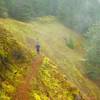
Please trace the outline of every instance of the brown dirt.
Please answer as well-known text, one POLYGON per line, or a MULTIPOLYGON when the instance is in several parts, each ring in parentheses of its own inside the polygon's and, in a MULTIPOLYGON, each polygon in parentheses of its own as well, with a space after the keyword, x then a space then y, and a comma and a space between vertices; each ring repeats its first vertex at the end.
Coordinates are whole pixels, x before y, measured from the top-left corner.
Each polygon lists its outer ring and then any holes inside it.
POLYGON ((32 79, 36 76, 39 66, 40 64, 41 66, 42 61, 42 57, 38 56, 37 56, 33 62, 32 67, 29 69, 27 74, 25 78, 24 77, 21 83, 20 83, 16 91, 16 95, 15 93, 13 100, 29 100, 29 93, 31 90, 31 85, 32 79))

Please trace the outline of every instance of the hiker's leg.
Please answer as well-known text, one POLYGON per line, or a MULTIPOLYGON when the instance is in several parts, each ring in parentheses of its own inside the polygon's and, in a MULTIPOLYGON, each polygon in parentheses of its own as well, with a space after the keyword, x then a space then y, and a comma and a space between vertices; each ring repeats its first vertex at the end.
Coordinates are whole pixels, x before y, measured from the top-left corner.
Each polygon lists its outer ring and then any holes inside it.
POLYGON ((39 48, 38 50, 37 48, 37 54, 41 53, 40 52, 39 48))

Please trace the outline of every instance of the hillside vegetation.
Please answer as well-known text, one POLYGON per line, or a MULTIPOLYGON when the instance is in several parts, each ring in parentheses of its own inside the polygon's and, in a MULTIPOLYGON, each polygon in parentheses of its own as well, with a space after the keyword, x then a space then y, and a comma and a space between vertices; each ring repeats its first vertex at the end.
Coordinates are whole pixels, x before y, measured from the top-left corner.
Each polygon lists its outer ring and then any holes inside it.
MULTIPOLYGON (((24 32, 24 29, 20 27, 21 26, 25 25, 24 24, 16 21, 10 20, 8 18, 7 22, 8 24, 4 23, 7 21, 2 19, 1 18, 0 25, 0 100, 12 100, 13 97, 19 84, 21 83, 21 79, 26 76, 27 72, 27 68, 29 71, 30 65, 31 67, 32 60, 35 55, 35 53, 30 50, 32 49, 28 49, 27 47, 28 46, 24 44, 25 42, 23 38, 18 38, 23 34, 21 34, 23 29, 24 32), (12 24, 9 22, 13 22, 13 29, 18 23, 20 26, 18 28, 14 30, 9 30, 11 29, 7 26, 5 25, 12 24), (17 38, 16 36, 15 38, 15 33, 16 35, 18 31, 20 33, 17 38)), ((63 75, 53 63, 54 62, 49 61, 49 58, 45 57, 37 75, 35 79, 35 76, 34 79, 32 83, 32 87, 30 95, 30 100, 48 100, 52 98, 52 99, 57 100, 61 99, 66 100, 64 99, 73 100, 76 98, 81 98, 81 100, 83 100, 83 94, 81 94, 78 88, 74 85, 71 82, 67 81, 67 77, 63 75), (61 91, 58 90, 61 89, 61 91), (38 89, 37 87, 38 84, 38 89), (42 92, 41 90, 42 87, 42 92), (59 79, 56 79, 57 78, 59 79)), ((28 26, 26 23, 26 27, 28 26)), ((25 36, 24 38, 26 38, 25 36)), ((33 50, 34 52, 34 49, 33 50)))
POLYGON ((44 99, 51 100, 59 99, 78 100, 82 99, 91 100, 100 100, 100 45, 99 47, 100 41, 100 0, 0 0, 0 100, 15 100, 20 99, 27 100, 31 99, 40 100, 44 99), (39 51, 40 46, 40 53, 39 51))
POLYGON ((85 45, 86 43, 85 47, 86 51, 86 55, 85 56, 87 60, 86 63, 85 71, 88 77, 93 80, 98 82, 97 83, 100 87, 99 83, 100 85, 100 76, 99 78, 100 74, 100 69, 99 71, 100 65, 100 45, 99 47, 100 41, 100 24, 95 24, 93 25, 89 28, 87 33, 86 34, 85 33, 86 41, 85 45))
POLYGON ((20 82, 20 80, 25 74, 27 70, 27 66, 30 66, 32 59, 31 61, 32 57, 31 52, 27 49, 26 49, 24 45, 16 40, 11 34, 9 31, 4 28, 5 27, 0 26, 0 100, 11 100, 11 96, 15 93, 16 89, 16 88, 20 82))
POLYGON ((60 24, 58 20, 54 17, 50 16, 51 17, 47 17, 37 18, 37 20, 30 23, 24 23, 9 19, 3 20, 5 19, 0 19, 0 25, 10 32, 17 40, 25 44, 25 46, 27 46, 32 50, 34 50, 34 44, 37 39, 38 39, 41 44, 42 49, 41 51, 47 56, 55 62, 66 76, 68 80, 75 84, 81 91, 84 95, 90 98, 95 98, 93 99, 98 100, 100 97, 99 98, 100 91, 99 87, 85 76, 83 70, 81 66, 82 66, 83 61, 85 61, 84 56, 84 50, 82 46, 84 39, 79 35, 64 26, 65 25, 60 24))
POLYGON ((62 73, 52 61, 50 61, 50 59, 46 57, 44 57, 42 65, 41 64, 40 69, 37 75, 38 76, 34 78, 32 84, 32 90, 30 94, 30 98, 32 98, 29 100, 78 100, 76 99, 84 100, 83 97, 84 96, 80 93, 79 89, 77 89, 75 85, 74 85, 70 82, 68 81, 66 76, 63 74, 62 73))
POLYGON ((0 0, 0 17, 5 18, 9 17, 12 18, 22 21, 30 21, 37 18, 38 17, 44 16, 48 16, 50 15, 54 16, 60 20, 63 24, 78 32, 81 32, 82 34, 87 31, 88 28, 93 24, 100 22, 100 16, 99 12, 100 6, 100 1, 98 0, 80 0, 69 0, 42 0, 44 1, 38 0, 6 0, 0 0))

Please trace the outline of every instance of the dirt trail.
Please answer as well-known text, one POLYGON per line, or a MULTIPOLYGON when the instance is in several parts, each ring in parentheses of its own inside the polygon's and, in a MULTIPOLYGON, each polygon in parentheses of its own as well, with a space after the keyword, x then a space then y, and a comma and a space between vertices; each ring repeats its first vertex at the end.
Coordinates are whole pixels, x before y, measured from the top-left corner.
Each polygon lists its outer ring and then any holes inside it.
POLYGON ((29 68, 31 69, 29 69, 27 74, 25 78, 23 79, 21 83, 17 89, 16 93, 13 99, 14 100, 29 100, 29 93, 31 89, 31 84, 32 80, 35 76, 38 70, 39 66, 40 64, 41 66, 42 61, 42 57, 38 56, 37 56, 33 62, 32 67, 29 68))

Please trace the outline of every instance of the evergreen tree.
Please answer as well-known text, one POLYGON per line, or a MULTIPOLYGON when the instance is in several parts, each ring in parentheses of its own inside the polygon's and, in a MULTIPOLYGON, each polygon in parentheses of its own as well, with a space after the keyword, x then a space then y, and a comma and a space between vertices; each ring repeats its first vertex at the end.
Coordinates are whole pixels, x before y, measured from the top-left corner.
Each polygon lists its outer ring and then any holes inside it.
POLYGON ((90 28, 86 35, 87 39, 86 45, 87 43, 86 49, 87 53, 86 51, 86 55, 88 63, 95 67, 96 66, 98 66, 99 68, 100 62, 100 45, 99 47, 100 43, 100 26, 99 28, 100 25, 93 25, 92 28, 90 28))
POLYGON ((6 18, 7 16, 8 18, 8 9, 7 11, 5 0, 0 0, 0 17, 6 18))

